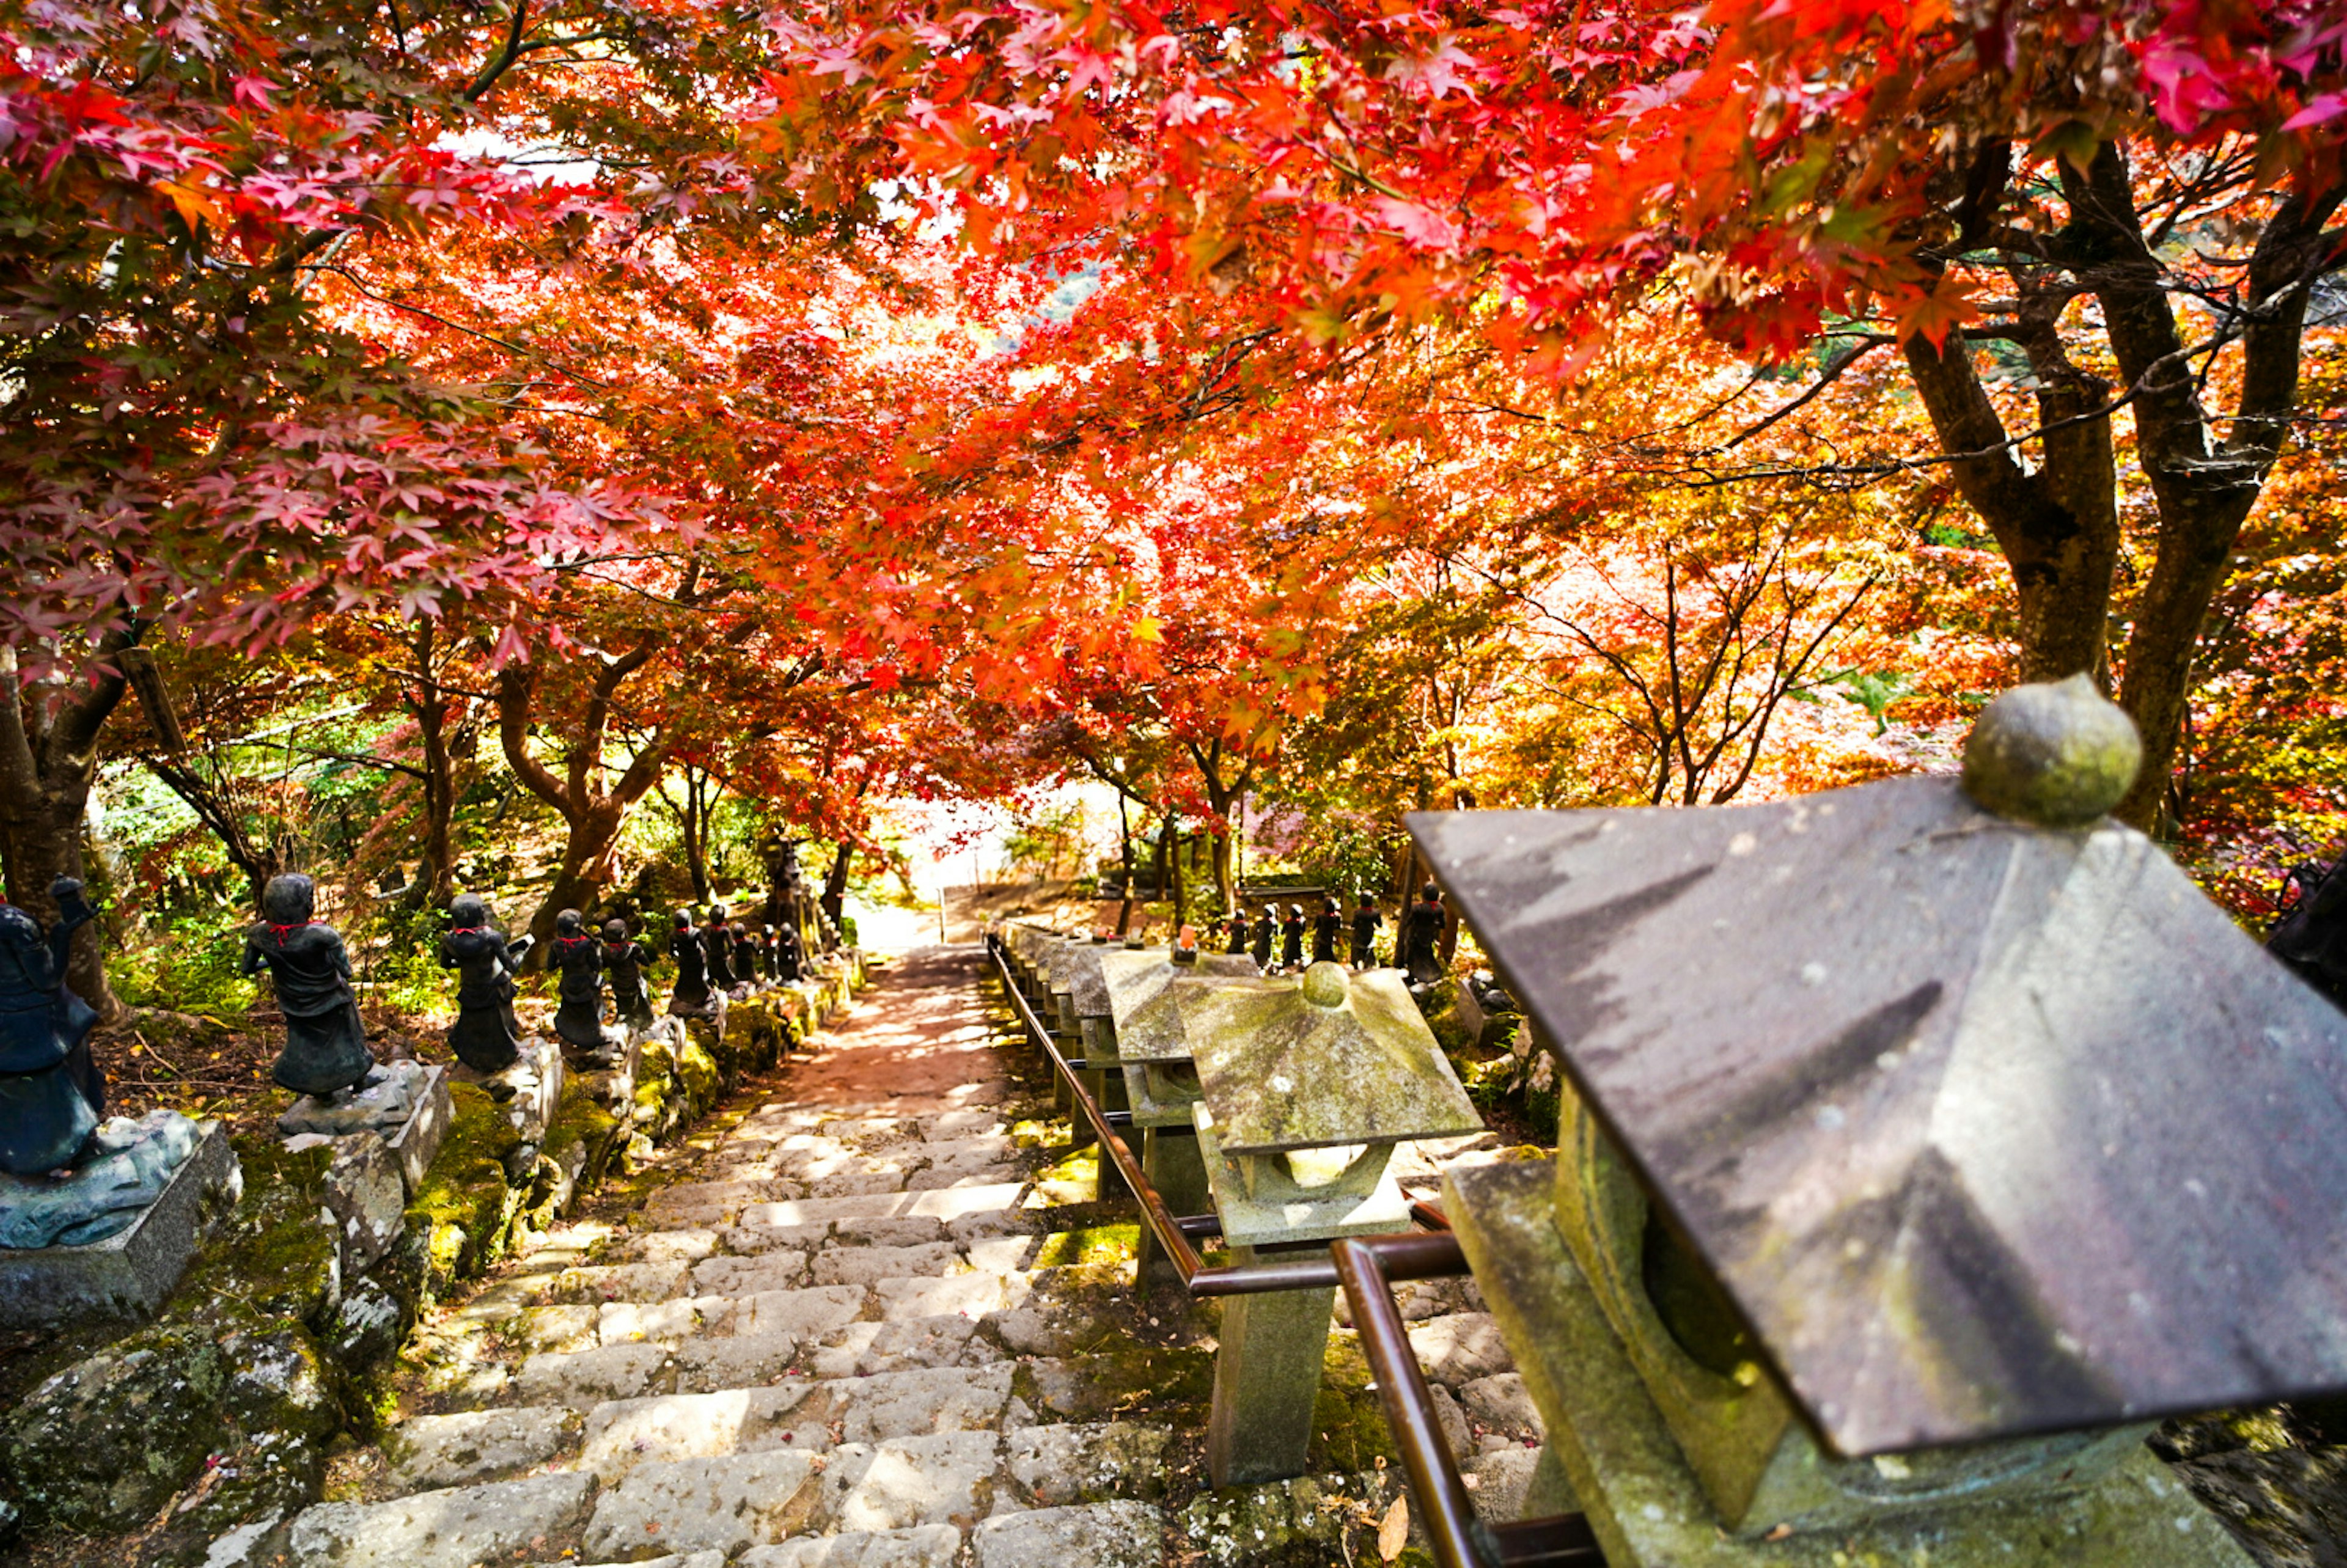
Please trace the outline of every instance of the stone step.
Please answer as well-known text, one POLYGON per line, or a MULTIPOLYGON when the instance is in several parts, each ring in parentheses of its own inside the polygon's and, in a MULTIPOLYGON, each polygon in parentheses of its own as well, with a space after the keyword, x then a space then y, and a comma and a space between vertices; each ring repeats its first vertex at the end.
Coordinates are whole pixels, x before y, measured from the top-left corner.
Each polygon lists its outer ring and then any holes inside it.
POLYGON ((1016 1209, 1027 1189, 1023 1181, 975 1183, 924 1191, 773 1200, 746 1204, 739 1211, 739 1223, 744 1226, 784 1227, 829 1222, 908 1217, 933 1217, 948 1222, 986 1213, 1016 1209))
POLYGON ((1000 1426, 1012 1394, 1013 1367, 1003 1363, 985 1367, 932 1368, 833 1379, 790 1378, 776 1384, 710 1393, 656 1396, 606 1402, 587 1412, 579 1464, 612 1484, 641 1463, 672 1463, 784 1449, 825 1450, 842 1442, 877 1442, 948 1431, 993 1430, 1000 1426))
POLYGON ((429 1491, 376 1504, 334 1502, 313 1505, 295 1517, 289 1530, 291 1560, 301 1564, 333 1563, 337 1568, 471 1568, 484 1561, 514 1559, 580 1529, 589 1521, 596 1492, 595 1477, 584 1472, 561 1472, 483 1485, 429 1491))
POLYGON ((1164 1515, 1161 1510, 1139 1501, 1122 1500, 1089 1505, 1045 1509, 995 1516, 977 1525, 972 1541, 974 1568, 1059 1568, 1062 1565, 1083 1564, 1088 1568, 1161 1568, 1164 1562, 1164 1515))
POLYGON ((985 1211, 1015 1208, 1027 1189, 1014 1165, 983 1164, 931 1173, 923 1168, 831 1178, 822 1184, 823 1194, 811 1196, 807 1184, 775 1177, 683 1183, 662 1189, 647 1200, 641 1225, 658 1229, 722 1229, 730 1226, 790 1227, 846 1220, 928 1216, 949 1220, 985 1211))
POLYGON ((975 1366, 1010 1359, 1019 1354, 1083 1347, 1092 1341, 1084 1337, 1052 1338, 1023 1331, 1025 1318, 1007 1318, 1005 1332, 983 1333, 993 1325, 950 1314, 890 1321, 825 1321, 836 1314, 818 1314, 818 1304, 769 1303, 763 1322, 796 1324, 796 1329, 685 1337, 676 1343, 630 1342, 531 1356, 516 1370, 505 1397, 533 1406, 556 1406, 584 1411, 609 1400, 672 1393, 708 1393, 774 1381, 788 1374, 821 1378, 856 1377, 941 1366, 975 1366))
MULTIPOLYGON (((835 1189, 843 1182, 877 1176, 991 1171, 1015 1167, 1022 1153, 1010 1134, 998 1132, 959 1139, 924 1141, 909 1132, 905 1138, 873 1152, 842 1140, 819 1134, 794 1133, 770 1140, 753 1137, 730 1139, 712 1153, 710 1163, 728 1180, 789 1180, 840 1195, 835 1189)), ((932 1179, 927 1185, 944 1184, 932 1179)))

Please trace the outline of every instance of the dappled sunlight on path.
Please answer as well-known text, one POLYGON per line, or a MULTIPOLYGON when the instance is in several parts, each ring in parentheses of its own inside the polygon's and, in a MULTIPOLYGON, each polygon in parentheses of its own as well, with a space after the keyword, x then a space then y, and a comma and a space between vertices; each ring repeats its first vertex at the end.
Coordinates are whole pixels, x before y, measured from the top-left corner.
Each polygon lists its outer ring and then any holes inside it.
POLYGON ((790 1097, 800 1104, 906 1105, 927 1101, 947 1108, 1001 1104, 1010 1091, 992 1051, 992 1029, 976 989, 989 965, 982 947, 918 948, 873 971, 877 983, 846 1017, 828 1029, 813 1061, 792 1070, 790 1097))

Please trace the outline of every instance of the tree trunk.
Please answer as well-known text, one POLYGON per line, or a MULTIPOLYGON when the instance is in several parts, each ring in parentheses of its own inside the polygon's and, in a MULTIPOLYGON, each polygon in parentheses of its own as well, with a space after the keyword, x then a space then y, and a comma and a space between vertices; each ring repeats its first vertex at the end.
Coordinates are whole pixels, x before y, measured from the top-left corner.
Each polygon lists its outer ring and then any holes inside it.
POLYGON ((1118 796, 1120 835, 1120 855, 1123 876, 1123 893, 1114 934, 1121 939, 1128 934, 1134 905, 1136 872, 1127 799, 1120 790, 1118 796))
MULTIPOLYGON (((15 650, 0 645, 0 860, 4 860, 8 898, 47 925, 59 914, 48 888, 58 875, 87 880, 82 835, 95 773, 97 735, 128 688, 122 673, 111 661, 113 653, 136 642, 137 630, 110 634, 99 643, 90 662, 69 688, 26 688, 20 683, 15 650)), ((106 978, 98 922, 90 922, 75 934, 67 974, 70 987, 107 1021, 118 1020, 126 1011, 106 978)))
POLYGON ((1171 928, 1168 933, 1169 941, 1177 936, 1184 918, 1186 892, 1184 862, 1187 847, 1186 835, 1175 831, 1169 818, 1167 835, 1172 849, 1168 857, 1170 887, 1167 895, 1171 911, 1171 928))
MULTIPOLYGON (((613 879, 612 859, 625 812, 621 807, 607 803, 592 807, 569 822, 563 856, 549 889, 532 915, 528 928, 541 948, 551 942, 558 916, 566 909, 576 909, 589 917, 603 890, 613 879)), ((543 958, 534 948, 531 957, 542 963, 543 958)))
MULTIPOLYGON (((1978 375, 1972 345, 1952 332, 1942 350, 1919 338, 1904 345, 1910 371, 1944 449, 1975 454, 1950 465, 1959 490, 1996 538, 2016 589, 2021 680, 2040 682, 2086 671, 2107 682, 2106 612, 2119 547, 2114 453, 2107 415, 2047 437, 2045 463, 2027 472, 2004 449, 2004 429, 1978 375)), ((2105 402, 2109 388, 2098 380, 2073 371, 2047 384, 2041 370, 2040 416, 2047 424, 2105 402)))
POLYGON ((2225 438, 2202 402, 2194 349, 2183 342, 2164 269, 2145 236, 2123 144, 2105 141, 2087 169, 2057 164, 2071 223, 2050 241, 2040 261, 2010 264, 2019 301, 2009 335, 2029 358, 2039 387, 2041 463, 2024 470, 1979 378, 1968 340, 1952 333, 1940 349, 1915 338, 1902 348, 1958 488, 1995 537, 2016 584, 2022 680, 2039 682, 2086 671, 2109 686, 2109 619, 2118 543, 2116 455, 2108 414, 2090 418, 2114 389, 2072 365, 2058 333, 2063 312, 2080 290, 2091 292, 2130 401, 2137 459, 2158 506, 2155 564, 2133 610, 2117 696, 2142 733, 2145 760, 2135 784, 2114 815, 2145 831, 2156 830, 2187 714, 2192 660, 2207 609, 2229 571, 2234 542, 2276 459, 2294 411, 2305 313, 2313 281, 2329 263, 2338 237, 2322 232, 2347 191, 2287 195, 2261 232, 2246 270, 2239 401, 2225 438))
POLYGON ((1157 899, 1165 897, 1169 880, 1170 839, 1172 831, 1170 818, 1161 817, 1156 845, 1153 860, 1153 873, 1152 897, 1157 899))
POLYGON ((852 845, 843 842, 836 848, 834 862, 826 876, 824 889, 820 897, 821 907, 835 927, 844 919, 844 901, 851 867, 854 850, 852 845))
POLYGON ((1217 914, 1227 917, 1235 907, 1235 889, 1233 871, 1232 837, 1228 821, 1225 817, 1210 831, 1208 838, 1211 872, 1216 887, 1217 914))
POLYGON ((422 758, 424 809, 423 862, 416 883, 422 898, 428 907, 445 909, 454 897, 453 825, 455 798, 454 770, 446 741, 446 702, 441 694, 427 692, 416 710, 422 758))
POLYGON ((453 828, 456 795, 455 762, 450 744, 450 722, 455 705, 448 692, 440 683, 434 661, 439 641, 438 623, 427 618, 418 623, 410 645, 415 679, 402 685, 404 698, 417 724, 420 757, 420 786, 423 797, 422 865, 407 897, 411 907, 446 909, 453 900, 455 882, 453 828))
POLYGON ((704 774, 690 765, 684 771, 684 805, 681 815, 682 845, 696 904, 708 904, 713 897, 707 856, 707 796, 704 774))
POLYGON ((528 928, 539 941, 526 961, 532 969, 544 967, 556 918, 565 907, 587 911, 611 879, 619 833, 630 808, 656 784, 669 753, 670 742, 656 738, 638 753, 620 779, 601 788, 603 743, 614 697, 622 682, 649 661, 658 643, 649 640, 627 655, 603 665, 592 683, 577 733, 567 745, 565 775, 559 777, 531 753, 529 743, 538 677, 533 667, 509 667, 498 677, 497 698, 500 744, 508 764, 524 786, 561 815, 568 830, 561 865, 554 885, 533 916, 528 928))

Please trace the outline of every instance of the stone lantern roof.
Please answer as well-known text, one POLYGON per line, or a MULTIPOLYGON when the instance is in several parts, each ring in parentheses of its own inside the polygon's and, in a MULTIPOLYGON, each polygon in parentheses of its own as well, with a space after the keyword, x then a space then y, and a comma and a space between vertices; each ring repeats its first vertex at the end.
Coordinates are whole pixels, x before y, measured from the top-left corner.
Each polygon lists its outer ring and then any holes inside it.
POLYGON ((1340 965, 1312 964, 1301 977, 1174 988, 1219 1149, 1233 1156, 1468 1135, 1484 1126, 1397 970, 1348 975, 1340 965))
POLYGON ((1100 968, 1107 989, 1120 1060, 1137 1062, 1189 1061, 1192 1053, 1178 996, 1187 989, 1255 979, 1259 973, 1252 959, 1243 955, 1202 954, 1194 963, 1175 964, 1165 948, 1135 951, 1113 950, 1104 953, 1100 968))
POLYGON ((2117 793, 2097 783, 2086 807, 1980 779, 1999 757, 1976 730, 1968 780, 1903 778, 1774 804, 1712 808, 1418 814, 1410 828, 1591 1109, 1740 1315, 1795 1402, 1833 1450, 1850 1457, 2097 1426, 2347 1389, 2347 1018, 2268 956, 2144 836, 2097 814, 2117 793))

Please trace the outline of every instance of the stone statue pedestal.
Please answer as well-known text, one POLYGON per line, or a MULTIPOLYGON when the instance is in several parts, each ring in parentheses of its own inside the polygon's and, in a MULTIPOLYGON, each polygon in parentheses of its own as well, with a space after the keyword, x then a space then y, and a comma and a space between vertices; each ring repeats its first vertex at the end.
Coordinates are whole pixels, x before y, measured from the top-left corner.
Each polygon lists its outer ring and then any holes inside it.
POLYGON ((406 1189, 412 1193, 420 1184, 446 1131, 453 1111, 446 1068, 405 1060, 384 1065, 382 1081, 328 1102, 302 1095, 279 1118, 278 1126, 289 1148, 313 1147, 321 1140, 346 1138, 361 1132, 380 1135, 395 1156, 406 1189))
MULTIPOLYGON (((1188 1062, 1125 1061, 1120 1065, 1134 1127, 1142 1131, 1143 1174, 1176 1218, 1205 1212, 1212 1199, 1191 1113, 1198 1094, 1195 1075, 1188 1062)), ((1177 1285, 1179 1279, 1146 1223, 1140 1227, 1135 1282, 1143 1287, 1158 1277, 1177 1285)))
POLYGON ((170 1294, 205 1236, 233 1207, 241 1193, 241 1170, 228 1137, 217 1122, 200 1122, 194 1148, 169 1176, 159 1194, 122 1232, 87 1245, 0 1250, 0 1328, 34 1327, 84 1317, 138 1317, 152 1312, 170 1294))
POLYGON ((384 1065, 382 1081, 328 1101, 304 1095, 280 1117, 278 1124, 288 1150, 332 1144, 334 1152, 326 1175, 325 1202, 336 1230, 345 1276, 368 1268, 384 1255, 403 1232, 406 1204, 420 1186, 454 1115, 446 1068, 405 1060, 384 1065))
MULTIPOLYGON (((1216 1486, 1256 1484, 1301 1475, 1305 1470, 1337 1290, 1330 1286, 1233 1296, 1225 1301, 1207 1440, 1209 1469, 1216 1486)), ((1276 1155, 1224 1153, 1208 1107, 1195 1105, 1196 1147, 1234 1261, 1245 1263, 1320 1252, 1331 1239, 1405 1231, 1409 1224, 1409 1201, 1385 1169, 1391 1146, 1369 1148, 1344 1176, 1317 1188, 1304 1188, 1278 1168, 1276 1155)))
POLYGON ((532 1035, 522 1041, 519 1060, 496 1077, 513 1087, 514 1096, 504 1105, 510 1120, 526 1143, 536 1143, 542 1139, 559 1106, 564 1081, 565 1067, 559 1039, 532 1035))

